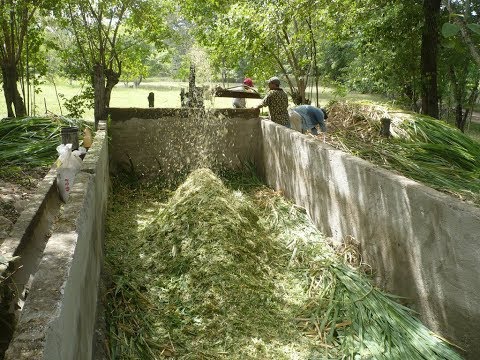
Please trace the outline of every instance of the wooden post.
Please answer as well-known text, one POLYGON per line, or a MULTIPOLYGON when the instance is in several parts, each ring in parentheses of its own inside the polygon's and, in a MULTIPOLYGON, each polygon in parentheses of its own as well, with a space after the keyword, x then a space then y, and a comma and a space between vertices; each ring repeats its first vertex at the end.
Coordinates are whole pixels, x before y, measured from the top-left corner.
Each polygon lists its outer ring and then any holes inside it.
POLYGON ((202 108, 204 107, 203 100, 203 91, 200 87, 196 87, 195 81, 195 65, 192 63, 190 66, 189 82, 189 86, 188 93, 187 92, 186 96, 188 99, 188 104, 185 106, 192 108, 202 108))
POLYGON ((390 137, 391 135, 390 131, 391 119, 387 118, 381 118, 381 124, 380 135, 384 137, 390 137))
MULTIPOLYGON (((195 101, 195 81, 196 83, 195 74, 195 66, 193 63, 190 65, 189 82, 189 86, 188 93, 191 103, 194 103, 195 101)), ((192 104, 189 105, 192 106, 192 104)))
POLYGON ((154 93, 152 92, 150 92, 148 96, 148 99, 149 107, 154 107, 154 93))
POLYGON ((187 107, 187 101, 188 93, 186 93, 184 88, 181 88, 180 96, 181 102, 181 107, 187 107))

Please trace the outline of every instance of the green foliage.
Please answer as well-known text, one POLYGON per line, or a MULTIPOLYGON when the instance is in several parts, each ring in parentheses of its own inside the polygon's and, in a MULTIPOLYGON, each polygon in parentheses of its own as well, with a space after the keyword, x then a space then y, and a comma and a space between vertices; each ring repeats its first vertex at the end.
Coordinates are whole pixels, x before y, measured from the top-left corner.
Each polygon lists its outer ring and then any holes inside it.
POLYGON ((83 116, 86 110, 93 107, 94 99, 94 92, 92 86, 88 86, 83 88, 80 94, 72 96, 71 98, 66 98, 63 94, 59 94, 59 97, 63 99, 63 104, 68 112, 66 116, 70 118, 80 119, 84 117, 83 116))
POLYGON ((460 31, 460 27, 456 24, 448 23, 444 23, 441 30, 443 36, 447 38, 450 37, 457 35, 460 31))
POLYGON ((467 27, 468 28, 473 32, 478 35, 480 35, 480 26, 479 24, 471 23, 466 25, 467 27))
MULTIPOLYGON (((99 61, 116 74, 121 73, 121 80, 126 83, 159 74, 185 79, 194 53, 207 54, 208 58, 202 55, 205 79, 212 80, 223 79, 238 80, 245 76, 252 77, 257 85, 273 75, 279 75, 292 94, 299 94, 314 83, 313 78, 317 75, 323 85, 334 83, 355 91, 383 94, 406 103, 415 108, 422 86, 420 79, 420 49, 423 20, 422 2, 418 0, 364 0, 360 1, 258 0, 186 0, 179 3, 172 0, 110 0, 93 2, 86 0, 50 1, 34 2, 22 0, 14 2, 8 0, 2 5, 1 20, 8 25, 10 10, 24 9, 31 14, 26 40, 21 43, 18 35, 11 44, 20 46, 20 76, 29 74, 31 89, 23 88, 24 93, 37 91, 39 83, 45 75, 51 80, 60 75, 70 79, 92 82, 92 65, 99 61), (29 65, 27 69, 25 46, 29 46, 29 65)), ((472 67, 473 60, 468 47, 463 42, 456 19, 464 18, 467 32, 478 49, 480 29, 478 23, 480 7, 476 2, 453 1, 448 3, 451 9, 443 12, 440 20, 443 25, 440 51, 439 88, 442 104, 451 109, 458 101, 464 109, 480 70, 472 67), (456 80, 451 79, 452 68, 456 75, 456 80), (451 97, 456 91, 457 99, 451 97)), ((15 31, 22 29, 23 13, 19 12, 15 20, 15 31)))
POLYGON ((416 89, 419 85, 419 69, 421 29, 421 9, 416 1, 396 2, 389 4, 382 2, 371 8, 367 14, 364 9, 357 9, 353 14, 354 25, 360 36, 356 36, 353 42, 354 58, 348 65, 345 75, 345 83, 352 89, 364 92, 372 92, 386 94, 393 96, 401 97, 406 87, 416 89), (406 38, 404 33, 410 33, 406 38))
POLYGON ((81 131, 85 126, 85 122, 81 120, 75 120, 67 118, 47 118, 25 117, 27 118, 4 119, 0 121, 0 147, 2 150, 0 153, 0 166, 4 166, 19 165, 29 167, 47 166, 51 165, 57 156, 56 147, 61 143, 61 139, 60 135, 62 126, 78 126, 81 131))

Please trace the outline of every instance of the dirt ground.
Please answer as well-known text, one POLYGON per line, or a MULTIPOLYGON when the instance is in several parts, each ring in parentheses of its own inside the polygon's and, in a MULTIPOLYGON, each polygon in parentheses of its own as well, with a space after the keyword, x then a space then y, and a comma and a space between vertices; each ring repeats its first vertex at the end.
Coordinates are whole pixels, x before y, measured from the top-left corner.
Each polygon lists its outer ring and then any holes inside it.
POLYGON ((46 167, 45 168, 25 169, 19 169, 6 173, 0 173, 0 243, 7 237, 11 229, 18 218, 27 205, 38 184, 50 169, 46 167))

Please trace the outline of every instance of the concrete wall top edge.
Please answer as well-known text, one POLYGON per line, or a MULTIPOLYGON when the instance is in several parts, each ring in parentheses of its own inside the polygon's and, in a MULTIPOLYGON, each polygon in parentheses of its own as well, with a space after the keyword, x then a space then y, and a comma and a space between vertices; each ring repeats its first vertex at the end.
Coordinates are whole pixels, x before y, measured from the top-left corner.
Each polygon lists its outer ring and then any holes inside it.
MULTIPOLYGON (((202 109, 174 108, 109 108, 107 112, 113 122, 124 121, 134 118, 145 119, 156 119, 168 117, 178 117, 183 118, 190 117, 193 113, 197 113, 204 110, 202 109)), ((247 119, 259 117, 259 109, 245 109, 223 108, 218 109, 207 109, 206 112, 216 115, 220 114, 230 118, 243 118, 247 119)))
POLYGON ((102 151, 107 134, 106 135, 106 130, 96 130, 95 135, 92 145, 89 149, 83 161, 81 171, 87 172, 93 174, 96 170, 97 164, 102 151))
MULTIPOLYGON (((318 147, 320 151, 328 151, 331 157, 338 157, 352 165, 360 167, 374 173, 380 178, 387 179, 404 187, 410 189, 415 189, 423 193, 427 196, 431 198, 444 203, 461 211, 467 211, 472 213, 480 219, 480 207, 470 202, 463 201, 447 193, 439 191, 419 182, 394 171, 387 169, 363 159, 348 153, 324 143, 320 140, 293 130, 287 129, 291 132, 291 136, 296 137, 298 140, 318 147)), ((262 121, 263 126, 276 126, 278 131, 285 131, 282 126, 270 121, 262 121)))

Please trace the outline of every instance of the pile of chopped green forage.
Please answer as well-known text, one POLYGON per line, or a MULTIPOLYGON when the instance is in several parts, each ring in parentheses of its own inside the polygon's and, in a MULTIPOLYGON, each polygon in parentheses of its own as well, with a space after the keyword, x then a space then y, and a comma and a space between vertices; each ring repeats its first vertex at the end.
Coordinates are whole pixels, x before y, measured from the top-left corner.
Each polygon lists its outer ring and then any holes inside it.
POLYGON ((474 140, 446 122, 415 113, 406 112, 374 104, 350 102, 339 102, 331 105, 328 120, 331 133, 328 142, 336 147, 423 183, 435 189, 446 192, 465 200, 480 204, 480 143, 474 140), (380 136, 380 118, 391 118, 391 138, 385 138, 380 136))
POLYGON ((109 331, 109 355, 113 359, 263 359, 462 359, 459 355, 412 316, 410 311, 374 287, 363 273, 345 262, 328 244, 303 211, 248 176, 238 176, 233 182, 230 178, 230 189, 208 169, 198 169, 164 202, 165 191, 140 185, 127 186, 115 182, 107 221, 106 268, 110 280, 106 295, 106 318, 109 331))

